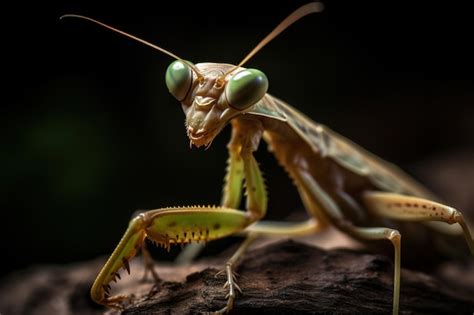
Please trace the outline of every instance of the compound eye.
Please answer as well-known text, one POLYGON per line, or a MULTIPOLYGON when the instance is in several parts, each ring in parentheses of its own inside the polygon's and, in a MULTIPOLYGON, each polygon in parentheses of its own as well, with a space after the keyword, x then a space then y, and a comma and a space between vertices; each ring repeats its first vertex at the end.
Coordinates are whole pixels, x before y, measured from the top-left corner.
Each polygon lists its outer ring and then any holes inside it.
POLYGON ((179 60, 172 62, 167 69, 165 81, 169 91, 178 101, 183 101, 186 97, 191 88, 192 84, 193 75, 192 70, 187 64, 179 60))
POLYGON ((268 89, 268 80, 265 74, 259 70, 255 69, 246 69, 235 74, 227 83, 225 90, 226 99, 229 105, 235 109, 239 110, 243 110, 258 102, 265 94, 268 89))

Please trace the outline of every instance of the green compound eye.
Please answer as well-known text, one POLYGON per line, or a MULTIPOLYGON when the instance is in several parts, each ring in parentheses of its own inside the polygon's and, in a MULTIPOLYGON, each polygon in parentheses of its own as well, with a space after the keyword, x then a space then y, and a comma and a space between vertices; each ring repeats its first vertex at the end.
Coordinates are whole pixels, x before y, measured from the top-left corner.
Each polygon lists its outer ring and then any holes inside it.
POLYGON ((187 64, 180 60, 176 60, 168 66, 166 73, 166 84, 170 93, 179 101, 183 101, 186 97, 192 85, 192 80, 193 76, 191 68, 187 64))
POLYGON ((247 69, 239 72, 232 77, 228 82, 225 89, 225 94, 228 104, 232 107, 238 110, 242 110, 245 109, 259 101, 265 94, 268 88, 268 80, 265 74, 259 70, 255 69, 247 69))

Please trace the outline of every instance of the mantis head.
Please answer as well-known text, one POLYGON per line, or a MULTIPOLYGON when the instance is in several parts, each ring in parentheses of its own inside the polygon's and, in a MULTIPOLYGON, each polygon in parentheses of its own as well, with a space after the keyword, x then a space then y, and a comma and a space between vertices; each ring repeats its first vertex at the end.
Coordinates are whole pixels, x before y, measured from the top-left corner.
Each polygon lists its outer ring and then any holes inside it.
POLYGON ((182 105, 186 118, 186 127, 191 146, 209 146, 214 139, 230 120, 246 112, 266 94, 268 87, 268 80, 264 73, 256 69, 246 69, 226 64, 204 63, 193 65, 186 61, 176 60, 168 67, 166 74, 166 83, 170 92, 182 105))
POLYGON ((299 8, 285 19, 270 33, 237 65, 207 63, 193 64, 158 46, 88 17, 72 14, 64 15, 60 18, 71 17, 85 19, 158 50, 176 59, 168 68, 166 72, 166 83, 170 92, 182 105, 186 118, 186 129, 191 145, 208 147, 216 136, 230 120, 240 115, 244 114, 266 94, 268 87, 268 80, 264 73, 256 69, 247 69, 240 67, 244 64, 269 42, 292 24, 308 14, 320 12, 325 8, 321 2, 311 2, 299 8))

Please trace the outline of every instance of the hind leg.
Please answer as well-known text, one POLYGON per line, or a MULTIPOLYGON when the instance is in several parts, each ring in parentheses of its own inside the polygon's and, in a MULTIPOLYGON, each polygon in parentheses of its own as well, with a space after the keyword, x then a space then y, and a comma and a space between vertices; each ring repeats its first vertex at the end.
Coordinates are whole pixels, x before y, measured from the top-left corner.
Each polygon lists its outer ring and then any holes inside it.
POLYGON ((320 209, 324 209, 325 215, 329 216, 337 225, 340 229, 347 233, 364 240, 389 240, 394 246, 394 273, 393 308, 393 314, 398 314, 399 310, 400 282, 400 266, 401 262, 400 258, 401 252, 401 234, 396 230, 385 227, 358 227, 351 224, 351 222, 347 221, 337 203, 318 183, 311 175, 306 172, 299 172, 298 174, 297 180, 300 186, 303 187, 310 197, 318 203, 320 209))
MULTIPOLYGON (((405 221, 438 221, 450 224, 458 223, 462 229, 463 234, 473 256, 474 254, 474 241, 469 228, 461 212, 453 208, 440 203, 425 199, 392 193, 380 192, 366 192, 363 197, 364 202, 368 209, 377 215, 396 220, 405 221)), ((441 225, 440 229, 444 230, 441 225)))

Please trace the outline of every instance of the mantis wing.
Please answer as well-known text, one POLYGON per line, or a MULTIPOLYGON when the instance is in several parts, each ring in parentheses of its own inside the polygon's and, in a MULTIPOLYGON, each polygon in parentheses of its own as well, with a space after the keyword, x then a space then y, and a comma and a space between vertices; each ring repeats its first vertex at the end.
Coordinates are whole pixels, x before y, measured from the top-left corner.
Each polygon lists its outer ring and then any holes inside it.
POLYGON ((286 103, 268 94, 247 113, 255 115, 263 116, 281 121, 287 123, 312 149, 316 153, 328 158, 332 159, 341 166, 360 176, 364 176, 370 180, 372 184, 381 190, 391 192, 410 195, 437 200, 435 196, 425 188, 396 166, 378 157, 346 138, 342 136, 323 125, 315 122, 286 103))

